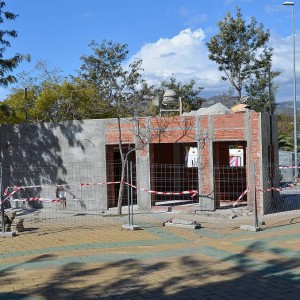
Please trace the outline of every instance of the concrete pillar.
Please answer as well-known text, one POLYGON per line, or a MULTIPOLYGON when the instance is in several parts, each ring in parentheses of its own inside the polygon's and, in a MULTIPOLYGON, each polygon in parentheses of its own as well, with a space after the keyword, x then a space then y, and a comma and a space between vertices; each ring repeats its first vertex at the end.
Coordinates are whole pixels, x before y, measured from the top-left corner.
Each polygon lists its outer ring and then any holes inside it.
MULTIPOLYGON (((213 157, 213 141, 214 135, 213 120, 213 116, 208 116, 208 130, 207 137, 205 145, 207 148, 204 153, 200 137, 198 140, 199 166, 198 172, 199 192, 199 200, 200 210, 212 211, 216 209, 216 204, 214 200, 214 195, 212 194, 208 196, 207 193, 207 188, 204 192, 203 183, 205 179, 206 183, 210 188, 211 191, 213 191, 214 181, 213 157), (209 174, 209 178, 204 174, 203 176, 203 170, 207 168, 206 162, 208 162, 209 174), (202 156, 209 155, 208 160, 204 160, 202 156)), ((198 117, 196 123, 197 124, 196 135, 200 136, 200 131, 201 117, 198 117)))
MULTIPOLYGON (((144 146, 142 149, 136 151, 136 183, 138 188, 150 190, 150 176, 151 171, 150 164, 150 159, 149 144, 144 146)), ((137 189, 137 204, 139 209, 146 210, 151 209, 151 194, 145 191, 137 189)), ((150 120, 149 117, 146 121, 147 123, 145 129, 149 135, 150 131, 150 120)), ((137 135, 135 135, 135 138, 136 139, 137 135)), ((135 144, 137 141, 135 140, 135 144)))

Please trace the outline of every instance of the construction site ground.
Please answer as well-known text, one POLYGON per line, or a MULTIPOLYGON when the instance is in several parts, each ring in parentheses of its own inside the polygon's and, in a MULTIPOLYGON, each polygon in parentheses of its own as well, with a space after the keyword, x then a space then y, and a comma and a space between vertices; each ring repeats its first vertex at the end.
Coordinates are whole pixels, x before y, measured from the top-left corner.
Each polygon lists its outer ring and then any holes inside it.
POLYGON ((128 221, 128 216, 103 215, 101 222, 94 222, 91 215, 89 223, 80 222, 80 215, 75 224, 72 218, 66 219, 64 223, 53 220, 48 222, 24 222, 25 230, 12 237, 0 237, 0 299, 23 299, 27 300, 50 299, 218 299, 300 299, 300 210, 269 215, 259 219, 260 230, 256 232, 241 230, 240 226, 254 223, 254 215, 243 211, 233 214, 229 209, 225 212, 221 211, 213 213, 188 211, 179 213, 162 211, 134 213, 133 223, 139 226, 140 230, 125 230, 121 226, 128 221), (191 221, 201 224, 198 229, 191 229, 184 226, 180 227, 164 226, 165 222, 175 219, 184 225, 191 221))

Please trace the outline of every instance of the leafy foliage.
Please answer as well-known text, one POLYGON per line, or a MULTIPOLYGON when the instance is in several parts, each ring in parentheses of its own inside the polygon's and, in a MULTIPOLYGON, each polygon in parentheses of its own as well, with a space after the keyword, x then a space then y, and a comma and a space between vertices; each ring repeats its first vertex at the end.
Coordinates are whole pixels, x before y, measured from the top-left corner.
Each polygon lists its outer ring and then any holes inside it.
POLYGON ((293 151, 294 147, 294 145, 293 138, 287 134, 285 133, 279 133, 278 138, 278 145, 279 149, 287 151, 293 151))
POLYGON ((94 41, 93 40, 89 46, 93 49, 93 54, 81 57, 83 63, 78 73, 81 80, 92 86, 96 89, 98 98, 101 101, 106 105, 112 116, 124 117, 133 114, 135 108, 137 108, 137 102, 138 88, 143 82, 140 72, 141 70, 141 61, 139 60, 134 61, 125 69, 122 63, 126 61, 128 53, 127 45, 125 43, 124 45, 105 40, 100 44, 94 41))
POLYGON ((252 109, 259 112, 263 112, 265 111, 273 113, 276 109, 276 102, 275 95, 278 89, 278 84, 273 83, 271 80, 280 74, 280 72, 268 72, 263 76, 255 74, 254 77, 250 78, 248 82, 245 85, 245 89, 250 98, 249 103, 252 109), (270 80, 269 78, 270 75, 270 80))
MULTIPOLYGON (((271 67, 272 52, 272 48, 267 46, 270 35, 269 30, 264 31, 263 23, 258 24, 255 18, 252 17, 249 24, 244 20, 240 9, 236 6, 236 19, 228 11, 223 19, 218 22, 219 33, 213 36, 207 44, 209 52, 209 58, 214 61, 219 65, 219 70, 223 72, 226 76, 222 76, 222 80, 229 80, 232 86, 236 91, 240 100, 242 99, 242 89, 245 88, 249 96, 253 97, 253 103, 259 111, 265 110, 267 106, 266 101, 268 102, 265 91, 267 84, 267 80, 265 75, 271 67), (254 81, 252 78, 253 74, 255 77, 254 81)), ((278 76, 279 72, 272 72, 271 79, 278 76)), ((277 88, 273 88, 273 95, 276 89, 277 88)))
MULTIPOLYGON (((293 151, 294 147, 294 120, 292 115, 283 115, 283 114, 278 116, 278 137, 279 149, 289 151, 293 151)), ((298 137, 298 149, 300 148, 299 139, 299 134, 298 137)), ((299 117, 298 120, 297 124, 299 124, 299 117)), ((299 133, 299 127, 298 129, 297 133, 298 131, 299 133)))
POLYGON ((65 80, 61 85, 52 84, 46 85, 41 92, 36 100, 34 109, 32 113, 36 121, 52 121, 56 122, 60 121, 81 119, 101 117, 101 105, 98 104, 95 108, 95 103, 94 99, 96 96, 96 91, 90 87, 86 88, 74 82, 69 82, 65 80))
POLYGON ((183 101, 183 107, 184 111, 196 110, 200 108, 202 105, 203 101, 206 101, 200 95, 201 92, 203 88, 201 87, 196 87, 196 82, 195 80, 191 80, 191 81, 185 84, 176 81, 176 79, 172 77, 168 80, 165 80, 161 82, 161 90, 171 89, 175 91, 177 95, 181 97, 183 101))
MULTIPOLYGON (((0 46, 1 44, 0 51, 0 86, 7 86, 12 83, 16 83, 16 77, 8 73, 13 71, 24 59, 30 60, 30 55, 24 55, 17 53, 12 57, 8 58, 4 58, 4 54, 6 49, 11 46, 9 38, 17 38, 17 32, 12 29, 10 30, 0 30, 0 46)), ((11 13, 13 12, 3 11, 6 5, 4 1, 0 1, 0 24, 2 24, 6 21, 12 21, 16 19, 18 15, 11 13)))
MULTIPOLYGON (((122 165, 121 170, 121 182, 123 182, 125 177, 125 170, 129 155, 135 148, 125 151, 122 146, 122 142, 121 117, 133 117, 138 113, 140 101, 143 97, 139 91, 139 87, 143 85, 141 73, 141 60, 134 60, 126 69, 123 65, 127 58, 128 53, 127 44, 122 45, 105 40, 100 44, 92 40, 90 46, 94 52, 90 55, 81 57, 83 63, 78 73, 79 79, 96 89, 97 94, 97 98, 106 108, 108 113, 117 119, 118 123, 119 137, 119 148, 122 165)), ((118 199, 118 214, 121 214, 124 189, 124 183, 120 184, 118 199)))

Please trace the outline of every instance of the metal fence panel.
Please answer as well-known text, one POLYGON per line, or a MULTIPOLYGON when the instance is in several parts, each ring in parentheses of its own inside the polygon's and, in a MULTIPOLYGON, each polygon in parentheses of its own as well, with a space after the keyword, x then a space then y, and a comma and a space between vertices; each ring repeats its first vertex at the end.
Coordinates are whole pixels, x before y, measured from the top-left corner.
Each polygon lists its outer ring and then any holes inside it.
MULTIPOLYGON (((123 217, 116 216, 116 206, 119 187, 121 163, 108 162, 104 168, 102 163, 95 162, 92 169, 89 163, 82 163, 66 165, 62 168, 49 168, 45 166, 21 166, 15 167, 3 166, 3 188, 11 187, 7 191, 5 204, 6 212, 17 212, 17 219, 23 219, 27 224, 27 228, 35 228, 36 224, 60 224, 60 227, 109 224, 114 223, 127 222, 128 202, 128 185, 125 185, 123 200, 123 217), (67 193, 66 208, 56 196, 56 189, 58 185, 63 186, 67 193)), ((185 211, 189 209, 200 210, 199 197, 188 193, 180 193, 184 191, 198 190, 198 168, 175 164, 152 164, 151 168, 150 185, 152 211, 172 208, 172 210, 185 211)), ((211 201, 216 201, 218 207, 222 209, 237 209, 242 207, 254 211, 252 206, 247 207, 248 194, 247 192, 246 167, 228 167, 220 166, 214 168, 214 196, 211 201), (234 206, 237 202, 239 198, 238 205, 234 206)), ((265 202, 258 202, 258 211, 269 214, 300 209, 300 188, 295 181, 286 182, 277 178, 270 178, 270 174, 279 174, 278 167, 272 166, 273 170, 267 169, 263 171, 264 181, 268 183, 265 187, 257 186, 257 193, 265 202)), ((136 177, 135 166, 133 165, 129 181, 132 185, 136 186, 136 177)), ((138 202, 136 188, 131 188, 133 193, 133 204, 136 211, 138 202)), ((145 189, 144 193, 150 192, 145 189)), ((255 173, 250 175, 255 177, 255 173)), ((137 187, 142 189, 146 187, 137 187)))

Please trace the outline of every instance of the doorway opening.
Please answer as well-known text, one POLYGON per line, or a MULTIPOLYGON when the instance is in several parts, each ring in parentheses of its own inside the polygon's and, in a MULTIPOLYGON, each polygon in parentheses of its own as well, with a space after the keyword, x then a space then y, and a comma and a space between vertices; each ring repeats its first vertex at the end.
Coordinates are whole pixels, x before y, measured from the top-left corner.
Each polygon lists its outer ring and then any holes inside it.
MULTIPOLYGON (((107 182, 120 182, 121 178, 122 166, 121 157, 118 145, 106 145, 106 160, 107 166, 106 170, 107 174, 107 182)), ((134 150, 129 156, 128 162, 130 162, 128 171, 126 167, 125 174, 125 182, 130 183, 136 186, 136 156, 134 150)), ((116 207, 117 206, 119 190, 120 184, 107 184, 107 190, 108 208, 116 207)), ((127 191, 131 186, 125 185, 124 189, 122 206, 128 206, 128 195, 127 191)), ((131 189, 132 200, 134 205, 137 204, 137 194, 136 189, 131 189)), ((135 145, 124 145, 122 146, 124 153, 125 153, 135 145)))
POLYGON ((151 196, 151 206, 162 205, 180 205, 198 202, 198 197, 192 197, 191 194, 179 194, 184 191, 198 190, 198 175, 197 154, 196 152, 192 158, 192 153, 197 150, 197 143, 161 143, 159 144, 154 144, 150 145, 150 159, 151 165, 150 170, 151 190, 159 192, 176 193, 175 195, 153 194, 151 196), (194 151, 190 151, 191 148, 196 150, 194 151))
MULTIPOLYGON (((227 207, 232 205, 242 194, 246 190, 247 186, 246 161, 246 155, 247 141, 231 141, 229 142, 214 142, 213 145, 214 173, 214 198, 216 202, 216 208, 227 207)), ((244 195, 239 205, 247 205, 247 195, 244 195)))

